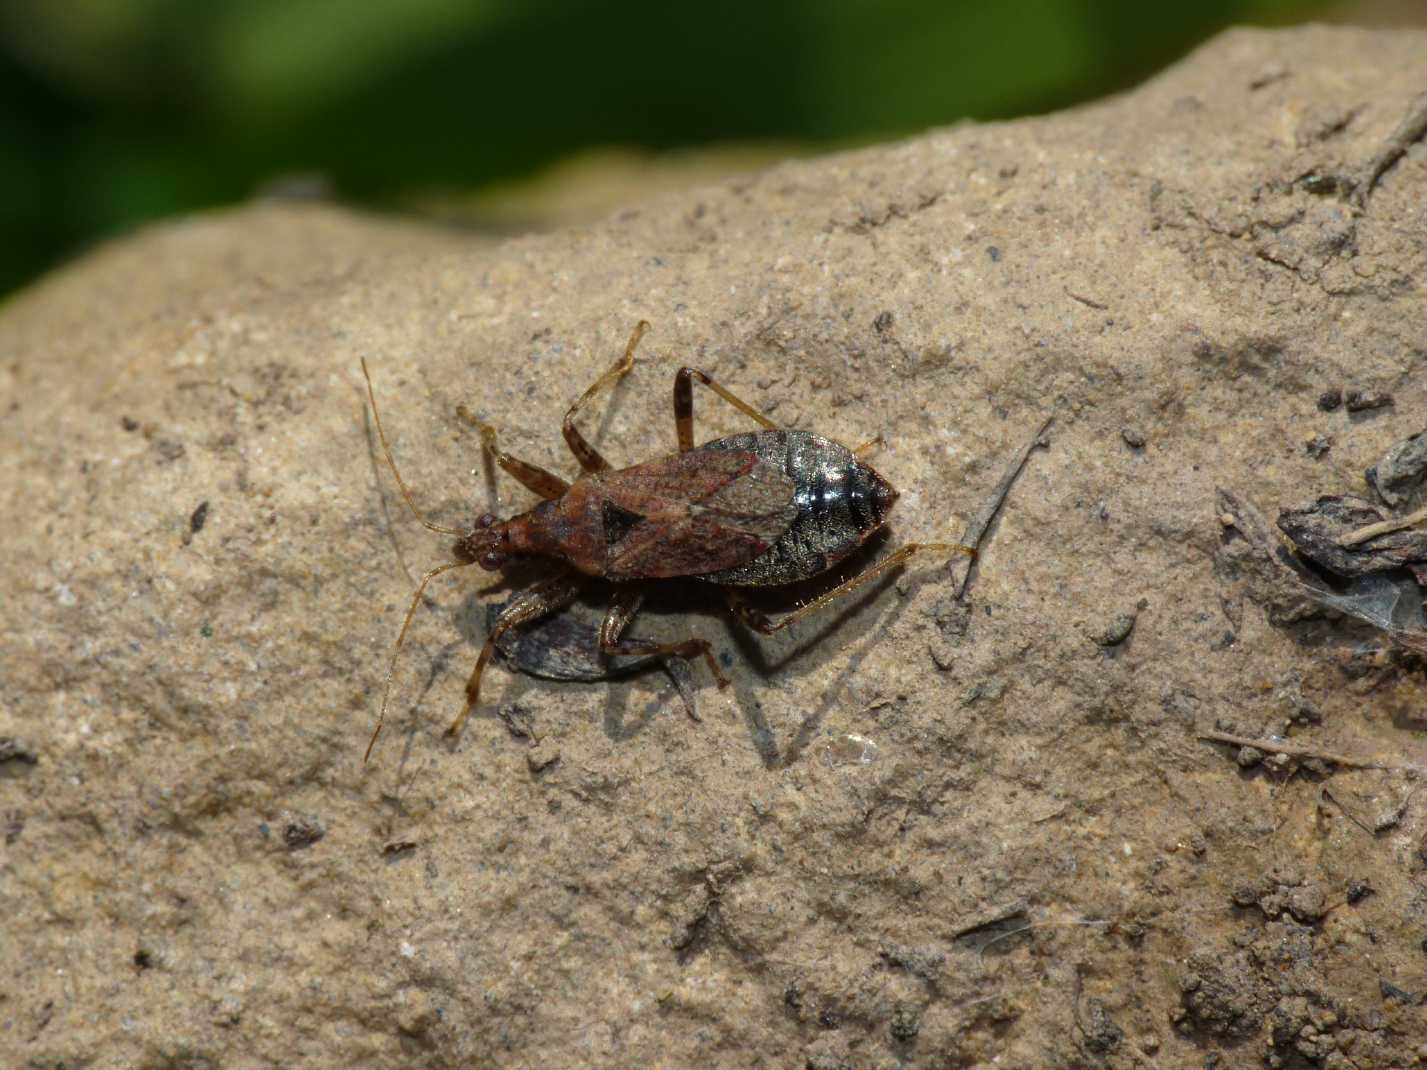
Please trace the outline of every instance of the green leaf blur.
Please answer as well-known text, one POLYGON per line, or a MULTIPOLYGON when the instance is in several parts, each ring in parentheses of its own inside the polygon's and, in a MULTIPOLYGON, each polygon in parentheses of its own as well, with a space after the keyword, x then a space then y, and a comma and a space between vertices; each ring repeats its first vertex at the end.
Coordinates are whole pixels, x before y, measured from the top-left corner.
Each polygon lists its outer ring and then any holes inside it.
POLYGON ((693 4, 655 0, 602 3, 584 0, 232 0, 208 4, 184 0, 2 0, 0 33, 0 294, 22 285, 65 256, 148 220, 243 200, 277 178, 312 175, 343 200, 377 209, 412 210, 514 180, 594 146, 623 146, 654 152, 701 146, 774 142, 808 151, 870 141, 964 119, 1005 117, 1053 109, 1135 83, 1230 23, 1300 21, 1325 6, 1317 0, 1209 0, 1172 6, 1115 0, 798 0, 693 4))

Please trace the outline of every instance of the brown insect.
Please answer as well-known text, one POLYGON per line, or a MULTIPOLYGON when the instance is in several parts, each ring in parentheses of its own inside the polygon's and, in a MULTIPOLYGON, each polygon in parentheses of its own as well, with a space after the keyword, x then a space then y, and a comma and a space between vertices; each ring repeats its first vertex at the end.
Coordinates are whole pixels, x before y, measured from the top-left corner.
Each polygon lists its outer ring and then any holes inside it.
POLYGON ((844 560, 884 524, 898 493, 860 457, 873 443, 855 450, 811 432, 784 429, 700 371, 684 366, 674 376, 673 407, 679 453, 616 471, 580 434, 574 418, 592 398, 630 372, 637 346, 650 325, 639 322, 620 360, 591 385, 564 415, 563 436, 583 472, 573 483, 500 450, 495 429, 460 409, 459 414, 476 427, 496 464, 544 500, 528 511, 502 521, 486 512, 466 531, 438 526, 422 515, 397 468, 383 430, 365 360, 362 365, 378 435, 389 466, 411 513, 430 531, 455 536, 452 561, 431 570, 420 580, 400 631, 385 682, 381 712, 363 761, 367 761, 383 726, 397 656, 428 581, 449 570, 474 565, 498 571, 512 555, 541 555, 567 567, 513 597, 492 627, 466 685, 466 706, 447 731, 456 736, 479 699, 482 674, 502 634, 572 602, 590 576, 616 581, 614 598, 600 629, 599 648, 609 655, 701 656, 721 688, 727 684, 707 641, 696 637, 665 643, 622 637, 644 598, 644 581, 687 577, 722 587, 731 609, 753 630, 769 635, 815 612, 923 551, 975 556, 975 549, 958 543, 912 543, 775 622, 741 600, 736 588, 786 585, 816 577, 844 560), (692 382, 698 381, 762 427, 758 430, 694 445, 692 382))

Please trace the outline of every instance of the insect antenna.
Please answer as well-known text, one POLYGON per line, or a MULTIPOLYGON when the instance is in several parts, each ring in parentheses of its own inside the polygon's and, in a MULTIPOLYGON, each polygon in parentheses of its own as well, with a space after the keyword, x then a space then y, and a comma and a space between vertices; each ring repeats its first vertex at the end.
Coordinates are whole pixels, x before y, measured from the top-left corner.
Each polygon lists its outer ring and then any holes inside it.
POLYGON ((382 425, 370 376, 365 359, 361 358, 361 363, 374 419, 385 457, 408 508, 416 519, 427 529, 437 533, 461 537, 466 532, 434 524, 417 508, 412 493, 399 472, 382 425))
POLYGON ((457 568, 468 567, 475 562, 450 562, 434 568, 425 574, 417 587, 405 617, 391 656, 383 688, 383 693, 378 722, 369 741, 363 759, 365 765, 382 730, 389 701, 390 692, 399 653, 412 620, 421 600, 425 588, 429 581, 440 574, 457 568))

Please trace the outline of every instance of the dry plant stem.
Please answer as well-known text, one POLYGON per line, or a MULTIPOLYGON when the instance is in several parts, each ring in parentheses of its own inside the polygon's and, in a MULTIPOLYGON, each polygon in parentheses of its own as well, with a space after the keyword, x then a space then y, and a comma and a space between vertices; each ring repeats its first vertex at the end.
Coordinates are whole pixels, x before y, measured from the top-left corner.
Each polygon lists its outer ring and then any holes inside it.
POLYGON ((1271 741, 1216 731, 1198 733, 1198 739, 1250 747, 1270 753, 1278 753, 1301 758, 1314 758, 1330 762, 1344 767, 1383 770, 1404 770, 1411 766, 1381 763, 1287 743, 1276 743, 1271 741))
POLYGON ((1427 506, 1407 516, 1384 521, 1369 525, 1341 536, 1338 540, 1338 545, 1345 548, 1355 546, 1381 535, 1399 531, 1427 521, 1427 506))
POLYGON ((1346 818, 1363 831, 1372 836, 1374 830, 1355 815, 1335 796, 1329 791, 1325 783, 1319 790, 1320 799, 1330 800, 1346 818))
MULTIPOLYGON (((1032 451, 1042 443, 1042 439, 1055 420, 1053 416, 1046 419, 1029 441, 1008 466, 1005 472, 978 514, 969 522, 960 540, 964 546, 977 550, 991 523, 1004 503, 1012 486, 1023 470, 1032 451)), ((969 563, 957 586, 955 597, 959 599, 963 596, 969 583, 972 569, 969 563)))
POLYGON ((1358 180, 1355 199, 1360 208, 1365 207, 1367 201, 1381 176, 1409 151, 1412 145, 1427 133, 1427 93, 1415 99, 1398 125, 1390 134, 1380 149, 1364 167, 1358 180))

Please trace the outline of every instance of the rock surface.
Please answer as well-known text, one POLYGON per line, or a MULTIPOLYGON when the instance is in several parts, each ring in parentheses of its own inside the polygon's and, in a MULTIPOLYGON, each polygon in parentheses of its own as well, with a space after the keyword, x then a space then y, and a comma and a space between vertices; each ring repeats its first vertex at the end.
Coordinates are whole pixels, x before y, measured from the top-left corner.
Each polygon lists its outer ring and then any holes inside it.
MULTIPOLYGON (((624 212, 604 224, 500 244, 308 206, 260 205, 163 226, 96 252, 0 309, 6 544, 0 678, 0 1045, 24 1067, 633 1066, 1196 1066, 1403 1066, 1418 1055, 1427 987, 1424 798, 1411 780, 1426 758, 1424 668, 1345 620, 1266 613, 1239 534, 1216 511, 1216 486, 1229 487, 1269 515, 1322 493, 1362 493, 1362 470, 1422 425, 1427 399, 1427 158, 1409 120, 1427 86, 1427 35, 1308 29, 1227 34, 1133 94, 1048 118, 949 130, 907 143, 805 163, 624 212), (992 531, 964 604, 941 566, 921 565, 790 637, 756 643, 687 591, 653 604, 640 629, 710 637, 734 682, 720 694, 695 665, 702 725, 691 724, 663 673, 613 683, 555 684, 491 672, 483 706, 454 747, 440 733, 459 705, 493 577, 461 573, 435 581, 401 657, 388 731, 367 768, 360 764, 413 573, 446 559, 447 546, 411 521, 373 447, 357 361, 368 358, 402 472, 436 522, 459 526, 495 503, 461 404, 499 424, 505 449, 565 473, 558 423, 567 405, 615 356, 638 318, 654 323, 634 373, 585 424, 616 464, 670 451, 672 372, 693 363, 781 421, 853 442, 886 435, 873 463, 901 490, 893 541, 955 536, 1043 416, 1058 415, 992 531), (1362 769, 1275 753, 1241 770, 1236 747, 1197 738, 1213 729, 1397 765, 1362 769), (1387 407, 1323 412, 1316 402, 1330 390, 1393 396, 1387 407)), ((730 433, 747 422, 705 392, 695 401, 702 436, 730 433)), ((505 508, 531 500, 502 476, 505 508)))

